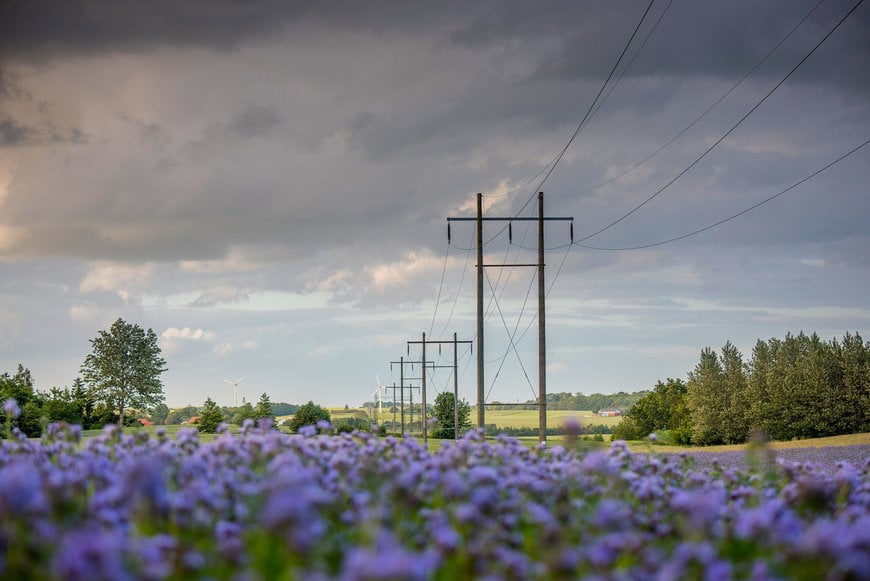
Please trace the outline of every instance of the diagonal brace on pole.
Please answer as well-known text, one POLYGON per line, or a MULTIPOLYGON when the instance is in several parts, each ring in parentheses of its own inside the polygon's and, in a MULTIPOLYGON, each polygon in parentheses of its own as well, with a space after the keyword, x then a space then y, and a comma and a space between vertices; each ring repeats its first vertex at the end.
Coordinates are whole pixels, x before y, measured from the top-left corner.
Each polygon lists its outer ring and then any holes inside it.
POLYGON ((537 218, 529 217, 484 217, 482 207, 482 193, 477 193, 477 217, 448 217, 448 242, 450 238, 450 223, 454 221, 475 221, 477 226, 477 334, 478 350, 477 354, 478 410, 478 427, 485 427, 484 346, 483 303, 483 268, 495 266, 534 266, 538 268, 538 315, 539 337, 539 438, 542 443, 546 443, 546 343, 544 253, 544 222, 549 221, 572 221, 571 236, 573 243, 573 217, 544 217, 543 192, 538 192, 539 214, 537 218), (509 223, 516 221, 538 221, 538 264, 486 265, 483 261, 483 232, 482 225, 484 221, 505 221, 509 223))

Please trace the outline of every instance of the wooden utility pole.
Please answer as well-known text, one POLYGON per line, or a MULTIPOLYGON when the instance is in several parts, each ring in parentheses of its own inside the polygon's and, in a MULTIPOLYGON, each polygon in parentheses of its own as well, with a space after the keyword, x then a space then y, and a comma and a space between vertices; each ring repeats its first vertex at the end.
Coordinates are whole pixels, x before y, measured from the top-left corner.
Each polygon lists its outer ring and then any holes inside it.
POLYGON ((477 242, 477 341, 478 345, 477 362, 477 392, 478 408, 477 412, 478 422, 478 428, 485 429, 485 397, 484 374, 484 322, 483 289, 484 272, 483 259, 483 226, 482 193, 477 193, 477 200, 476 232, 477 242))
POLYGON ((412 365, 420 363, 420 361, 405 361, 404 356, 398 361, 390 361, 391 369, 393 364, 398 364, 400 367, 400 387, 393 386, 393 389, 400 389, 401 413, 401 429, 403 436, 405 432, 406 423, 405 418, 405 401, 404 394, 406 390, 409 392, 410 407, 409 412, 409 419, 408 423, 409 427, 413 425, 413 390, 422 388, 420 386, 406 385, 406 381, 420 380, 422 378, 414 377, 405 377, 404 370, 404 365, 412 365))
POLYGON ((546 386, 546 335, 545 312, 544 237, 544 215, 543 192, 538 192, 539 215, 538 222, 538 317, 539 339, 539 404, 538 408, 539 414, 539 438, 540 442, 546 442, 547 415, 546 386))
POLYGON ((453 383, 454 391, 454 440, 458 440, 459 434, 459 414, 458 410, 459 406, 458 387, 458 348, 457 333, 454 331, 454 339, 453 343, 454 347, 454 379, 453 383))
MULTIPOLYGON (((458 343, 472 344, 472 341, 458 341, 456 332, 452 340, 427 340, 425 332, 422 335, 422 341, 407 341, 409 348, 411 344, 422 344, 423 376, 422 384, 423 388, 424 410, 426 403, 426 368, 434 369, 436 368, 451 367, 454 371, 454 436, 457 437, 459 424, 458 417, 458 343), (449 366, 437 365, 428 365, 426 358, 426 344, 438 344, 440 349, 440 345, 453 343, 454 349, 454 360, 453 365, 449 366)), ((424 442, 427 442, 426 429, 424 427, 424 442)))
POLYGON ((553 220, 560 221, 573 221, 573 217, 544 217, 543 192, 538 193, 539 214, 537 218, 529 217, 482 217, 482 194, 477 193, 477 217, 448 217, 448 242, 450 237, 449 222, 454 221, 477 221, 477 330, 478 350, 477 357, 478 379, 478 425, 485 428, 484 417, 485 395, 483 383, 484 362, 483 287, 483 269, 487 267, 536 267, 538 272, 539 366, 539 391, 538 395, 539 417, 539 440, 546 443, 546 346, 545 323, 545 297, 546 293, 544 271, 545 267, 544 256, 544 222, 553 220), (483 264, 483 236, 482 225, 483 221, 507 221, 509 224, 514 221, 538 221, 538 262, 533 264, 483 264))

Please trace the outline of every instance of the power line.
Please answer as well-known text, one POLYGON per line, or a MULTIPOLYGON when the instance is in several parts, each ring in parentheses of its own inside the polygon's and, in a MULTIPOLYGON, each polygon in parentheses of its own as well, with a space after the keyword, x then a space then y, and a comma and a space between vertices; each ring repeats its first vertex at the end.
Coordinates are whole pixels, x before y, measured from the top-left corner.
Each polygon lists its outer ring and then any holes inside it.
MULTIPOLYGON (((526 378, 534 398, 534 388, 529 377, 518 352, 514 340, 514 336, 516 332, 516 326, 512 334, 509 328, 499 303, 495 296, 495 290, 488 275, 484 270, 484 275, 486 279, 495 300, 495 304, 505 329, 508 333, 509 341, 509 345, 508 352, 513 349, 524 375, 526 378)), ((488 399, 493 387, 499 372, 497 372, 486 398, 484 400, 488 399)), ((504 359, 499 367, 500 372, 504 359)), ((518 319, 517 326, 520 324, 518 319)), ((532 281, 534 284, 534 277, 532 281)))
POLYGON ((639 55, 643 50, 649 40, 669 10, 675 0, 670 0, 646 35, 642 42, 616 80, 608 90, 603 99, 596 105, 594 110, 590 116, 590 121, 600 109, 621 81, 639 55))
POLYGON ((667 148, 704 118, 735 90, 754 72, 800 27, 825 0, 819 0, 789 31, 782 39, 778 42, 751 68, 730 88, 707 108, 704 112, 660 147, 643 159, 622 172, 592 187, 580 191, 575 194, 589 193, 620 179, 644 164, 667 148))
POLYGON ((870 144, 869 139, 831 162, 777 193, 735 214, 704 227, 688 233, 668 239, 642 245, 623 247, 599 247, 576 242, 574 244, 588 249, 604 251, 623 251, 645 249, 678 241, 708 231, 750 212, 799 186, 870 144))
MULTIPOLYGON (((637 50, 619 76, 602 99, 598 102, 598 98, 606 86, 630 45, 653 3, 653 0, 650 3, 610 74, 592 104, 595 110, 589 109, 569 142, 561 152, 549 162, 541 168, 539 172, 522 184, 500 195, 484 195, 491 199, 499 199, 508 197, 523 190, 545 172, 551 173, 575 138, 583 125, 593 117, 613 92, 639 55, 667 13, 674 1, 670 0, 653 25, 637 50)), ((540 190, 547 178, 546 177, 539 184, 538 190, 540 190)))
POLYGON ((436 319, 439 306, 444 283, 448 260, 450 247, 450 244, 448 243, 445 255, 441 278, 437 295, 435 303, 435 307, 431 324, 429 330, 429 334, 431 335, 436 319))
POLYGON ((703 159, 724 140, 754 112, 821 46, 865 0, 859 0, 837 23, 799 62, 746 113, 727 131, 689 165, 658 190, 632 209, 607 225, 578 240, 577 243, 581 243, 604 232, 630 216, 658 196, 689 171, 703 159))
MULTIPOLYGON (((649 12, 655 0, 650 0, 648 5, 616 62, 613 66, 607 78, 581 120, 571 137, 552 163, 535 190, 536 192, 542 190, 544 184, 552 173, 584 126, 592 113, 596 103, 613 76, 649 12)), ((536 198, 534 193, 517 213, 518 216, 532 200, 536 198)))

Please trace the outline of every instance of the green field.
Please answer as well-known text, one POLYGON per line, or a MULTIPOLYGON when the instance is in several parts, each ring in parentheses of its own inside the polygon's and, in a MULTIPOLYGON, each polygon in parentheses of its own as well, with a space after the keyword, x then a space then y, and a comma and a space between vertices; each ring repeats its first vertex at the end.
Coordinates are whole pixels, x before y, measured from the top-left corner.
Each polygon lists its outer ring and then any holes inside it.
MULTIPOLYGON (((539 423, 537 410, 528 410, 517 409, 513 410, 485 410, 485 424, 494 424, 498 427, 509 428, 537 427, 539 423)), ((594 415, 592 411, 556 410, 547 410, 547 427, 557 427, 563 425, 568 418, 577 418, 582 425, 597 425, 616 426, 622 417, 601 417, 594 415)), ((471 418, 472 422, 476 422, 476 408, 473 408, 471 418)))

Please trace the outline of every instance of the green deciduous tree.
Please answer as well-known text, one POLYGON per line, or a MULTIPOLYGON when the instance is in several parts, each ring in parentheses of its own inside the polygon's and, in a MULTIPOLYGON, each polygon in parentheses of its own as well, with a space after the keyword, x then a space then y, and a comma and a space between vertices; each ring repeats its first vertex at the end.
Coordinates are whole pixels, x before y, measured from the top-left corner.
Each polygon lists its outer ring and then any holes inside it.
POLYGON ((151 411, 151 421, 156 425, 165 425, 170 411, 169 407, 164 403, 160 403, 155 406, 151 411))
POLYGON ((163 386, 160 376, 166 369, 166 361, 162 358, 156 335, 150 328, 146 331, 136 324, 130 324, 119 318, 108 331, 100 331, 100 335, 91 340, 92 353, 87 356, 81 368, 82 375, 96 401, 105 403, 109 409, 117 413, 122 422, 126 411, 131 408, 146 412, 164 400, 163 386))
POLYGON ((331 417, 329 411, 311 401, 301 406, 290 421, 289 426, 293 432, 297 432, 301 427, 309 425, 315 425, 320 421, 330 421, 331 417))
MULTIPOLYGON (((643 437, 657 431, 669 430, 674 443, 685 444, 689 443, 691 436, 691 422, 686 398, 687 386, 682 380, 669 378, 664 382, 658 381, 654 389, 632 405, 626 413, 633 421, 631 428, 643 437)), ((629 430, 628 424, 622 430, 629 430)))
MULTIPOLYGON (((445 390, 436 396, 434 407, 434 415, 437 422, 432 434, 433 438, 452 439, 455 437, 454 431, 455 415, 454 417, 455 398, 454 393, 445 390)), ((460 399, 458 407, 458 435, 460 436, 471 429, 470 414, 471 410, 470 405, 466 402, 460 399)))
POLYGON ((196 423, 199 432, 204 433, 215 433, 219 424, 223 422, 224 418, 222 413, 215 402, 209 397, 205 400, 202 411, 196 423))
MULTIPOLYGON (((7 373, 0 375, 0 406, 10 399, 14 399, 20 412, 17 417, 9 421, 9 428, 17 427, 23 433, 29 437, 37 437, 41 434, 42 426, 42 408, 44 401, 44 397, 34 390, 34 383, 30 371, 19 364, 16 374, 12 377, 7 373)), ((3 437, 8 438, 10 434, 6 434, 4 429, 3 437)))

